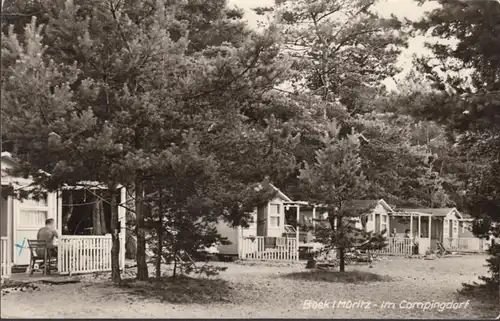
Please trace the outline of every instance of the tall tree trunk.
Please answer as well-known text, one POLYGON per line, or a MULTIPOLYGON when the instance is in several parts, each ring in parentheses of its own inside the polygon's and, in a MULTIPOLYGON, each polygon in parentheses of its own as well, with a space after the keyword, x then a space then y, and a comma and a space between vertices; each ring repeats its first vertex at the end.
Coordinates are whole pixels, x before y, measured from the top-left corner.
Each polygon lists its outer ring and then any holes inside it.
POLYGON ((144 188, 143 183, 136 179, 135 190, 135 199, 136 221, 137 250, 136 255, 137 270, 137 274, 136 278, 143 281, 147 280, 149 276, 147 263, 146 260, 146 250, 145 227, 145 222, 143 202, 144 202, 144 188))
MULTIPOLYGON (((500 265, 498 268, 498 306, 500 306, 500 265)), ((499 315, 500 317, 500 314, 499 315)))
POLYGON ((111 199, 110 205, 111 209, 111 228, 112 240, 111 259, 112 277, 112 281, 116 284, 121 283, 120 266, 120 241, 119 234, 120 236, 119 224, 118 207, 117 200, 118 192, 114 184, 110 189, 111 199))
POLYGON ((175 248, 173 252, 174 259, 173 276, 173 278, 176 278, 177 266, 177 251, 175 248))
POLYGON ((158 225, 157 229, 158 241, 156 263, 156 278, 159 279, 161 278, 161 265, 163 254, 163 212, 162 195, 161 190, 159 196, 158 218, 158 225))
POLYGON ((99 197, 95 196, 94 197, 95 201, 92 208, 92 219, 93 227, 92 234, 95 235, 103 235, 102 230, 101 221, 101 217, 103 214, 101 211, 102 205, 102 201, 99 197))
POLYGON ((345 249, 342 247, 340 247, 339 250, 339 270, 340 272, 344 272, 345 270, 345 249))
MULTIPOLYGON (((345 250, 344 245, 343 245, 339 247, 339 260, 340 258, 339 267, 340 272, 344 272, 345 270, 345 250)), ((337 225, 339 230, 339 234, 341 242, 344 243, 344 238, 343 217, 339 216, 337 221, 337 225)))
MULTIPOLYGON (((71 190, 66 191, 68 194, 68 210, 65 216, 64 215, 63 226, 63 230, 65 233, 66 234, 72 234, 69 230, 68 224, 73 214, 74 208, 73 203, 74 205, 73 198, 73 191, 71 190)), ((72 231, 73 233, 75 232, 73 231, 72 231)))
MULTIPOLYGON (((102 199, 99 203, 99 210, 100 216, 99 214, 101 229, 101 234, 103 235, 109 232, 108 231, 108 230, 105 217, 105 214, 104 207, 102 199)), ((117 205, 118 207, 118 204, 117 205)))

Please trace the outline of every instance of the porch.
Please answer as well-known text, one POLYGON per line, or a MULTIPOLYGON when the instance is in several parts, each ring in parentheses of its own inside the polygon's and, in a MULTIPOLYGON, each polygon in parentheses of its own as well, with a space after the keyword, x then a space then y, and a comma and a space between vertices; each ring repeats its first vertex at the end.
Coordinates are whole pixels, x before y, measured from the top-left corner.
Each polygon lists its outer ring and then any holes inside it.
MULTIPOLYGON (((81 223, 81 219, 73 212, 73 224, 77 228, 72 231, 67 230, 68 222, 72 223, 68 218, 68 208, 78 206, 80 204, 63 204, 62 190, 56 193, 49 193, 45 199, 38 200, 30 199, 21 201, 9 195, 2 190, 0 218, 2 222, 0 250, 0 270, 2 279, 11 277, 13 268, 25 270, 30 262, 30 252, 28 240, 36 239, 37 231, 44 226, 45 219, 54 218, 59 235, 58 241, 58 274, 67 275, 100 272, 106 272, 111 270, 111 259, 112 237, 109 230, 102 235, 75 235, 81 227, 86 227, 85 232, 92 233, 92 229, 81 223), (74 235, 64 235, 69 232, 74 235)), ((120 230, 116 231, 120 241, 120 268, 124 269, 125 257, 125 211, 124 207, 119 207, 120 230)), ((125 189, 122 189, 119 202, 125 198, 125 189)), ((110 219, 104 217, 104 210, 100 218, 103 222, 110 219)), ((80 210, 86 211, 84 207, 80 206, 80 210)), ((107 209, 106 216, 110 216, 107 209)), ((92 217, 92 211, 89 212, 92 217)))
MULTIPOLYGON (((255 209, 253 216, 253 220, 248 228, 239 227, 233 230, 236 236, 229 247, 233 246, 238 258, 242 260, 262 260, 285 261, 295 261, 299 260, 299 253, 307 241, 307 231, 296 222, 300 222, 301 206, 308 205, 304 202, 294 202, 284 194, 274 187, 278 195, 266 204, 255 209)), ((231 236, 231 230, 219 228, 223 236, 231 236)), ((222 251, 222 255, 229 254, 228 246, 224 247, 219 247, 222 251)))
POLYGON ((381 250, 375 252, 380 255, 397 256, 409 256, 414 254, 414 243, 412 239, 403 237, 387 237, 387 246, 381 250))
MULTIPOLYGON (((98 235, 71 236, 63 235, 60 241, 58 251, 58 273, 62 275, 68 275, 111 271, 111 257, 112 239, 111 235, 106 235, 102 236, 98 235)), ((123 270, 125 263, 125 256, 120 252, 120 269, 123 270)), ((120 235, 120 244, 124 243, 124 238, 120 235)))
MULTIPOLYGON (((397 212, 393 212, 389 214, 389 221, 387 225, 388 234, 387 241, 387 245, 384 249, 377 251, 378 254, 383 255, 406 256, 414 254, 424 255, 428 251, 431 249, 431 239, 432 221, 431 214, 417 212, 409 210, 404 210, 397 212)), ((380 226, 378 230, 383 230, 380 226)))
MULTIPOLYGON (((61 275, 69 275, 99 272, 106 272, 111 271, 111 256, 112 240, 111 235, 100 236, 96 235, 74 236, 62 235, 59 241, 58 252, 58 266, 57 273, 61 275)), ((2 237, 1 242, 1 278, 9 278, 12 274, 12 269, 13 265, 8 251, 9 243, 7 237, 2 237)), ((123 255, 120 255, 120 268, 123 270, 125 262, 123 255)), ((16 265, 22 267, 27 269, 27 265, 16 265)), ((124 238, 120 237, 120 243, 124 242, 124 238)))
POLYGON ((297 240, 296 238, 280 237, 271 237, 258 236, 254 237, 242 237, 240 244, 241 248, 239 250, 239 259, 262 260, 294 261, 298 260, 298 253, 297 240))

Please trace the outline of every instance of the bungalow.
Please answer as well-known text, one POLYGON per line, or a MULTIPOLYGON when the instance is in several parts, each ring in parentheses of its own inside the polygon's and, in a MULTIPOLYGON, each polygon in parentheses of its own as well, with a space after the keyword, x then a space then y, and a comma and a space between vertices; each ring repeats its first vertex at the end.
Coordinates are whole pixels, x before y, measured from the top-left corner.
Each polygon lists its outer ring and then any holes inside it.
POLYGON ((366 219, 366 224, 362 219, 358 224, 359 227, 359 223, 366 231, 372 231, 378 233, 389 230, 389 218, 394 212, 387 202, 382 199, 378 200, 359 200, 353 201, 354 207, 362 209, 368 209, 368 213, 362 216, 363 219, 366 219))
POLYGON ((443 243, 446 238, 458 238, 458 222, 462 217, 456 208, 406 208, 401 210, 403 212, 412 213, 418 217, 422 217, 421 222, 422 225, 419 231, 412 230, 412 235, 421 239, 427 240, 430 236, 429 250, 436 250, 438 241, 439 242, 443 243))
MULTIPOLYGON (((30 262, 30 252, 28 240, 36 239, 38 230, 45 225, 45 221, 50 218, 54 219, 56 228, 60 236, 58 247, 58 273, 65 274, 90 273, 90 272, 107 271, 111 269, 111 235, 63 235, 63 213, 62 194, 64 190, 48 193, 41 199, 30 198, 21 200, 11 195, 8 190, 15 189, 21 189, 28 190, 32 185, 33 181, 29 178, 12 177, 7 172, 17 164, 16 160, 10 153, 2 152, 1 157, 1 173, 0 223, 1 248, 0 246, 1 272, 2 278, 9 277, 12 271, 12 267, 27 267, 30 262)), ((125 211, 123 207, 119 207, 119 216, 121 228, 120 232, 121 244, 121 266, 124 267, 125 241, 125 211)), ((78 189, 89 189, 96 188, 94 183, 92 187, 66 187, 67 190, 78 189)), ((121 201, 125 199, 125 188, 121 188, 121 201)))
POLYGON ((414 208, 410 209, 402 209, 401 212, 412 213, 421 217, 421 224, 420 233, 412 229, 412 233, 415 237, 419 237, 420 241, 426 243, 429 236, 428 232, 430 229, 430 243, 429 250, 434 251, 438 250, 438 243, 441 243, 446 249, 454 251, 475 252, 483 252, 487 241, 475 237, 472 232, 472 223, 473 219, 468 215, 461 214, 456 208, 414 208))
MULTIPOLYGON (((354 219, 358 228, 363 228, 368 231, 380 232, 384 230, 388 230, 388 222, 390 213, 394 212, 390 206, 382 199, 378 200, 357 200, 347 203, 348 206, 357 208, 361 210, 365 210, 369 213, 364 214, 359 217, 354 219)), ((325 220, 328 216, 328 212, 324 206, 308 204, 302 201, 303 204, 300 213, 300 225, 308 228, 314 230, 318 224, 322 224, 321 220, 325 220)))
MULTIPOLYGON (((388 238, 388 246, 377 252, 387 255, 412 255, 417 247, 418 253, 423 254, 430 249, 431 239, 430 240, 431 228, 431 214, 410 209, 394 210, 384 199, 379 200, 355 200, 347 204, 349 206, 365 212, 365 214, 361 214, 358 218, 354 218, 356 226, 361 229, 378 233, 385 231, 385 234, 388 238), (410 237, 405 236, 406 230, 410 231, 410 237)), ((310 221, 314 222, 317 219, 326 218, 328 214, 324 208, 320 206, 308 205, 301 211, 302 217, 302 222, 306 223, 310 221)), ((313 224, 313 232, 318 223, 313 224)))
POLYGON ((296 205, 290 198, 273 185, 270 186, 276 191, 275 197, 266 203, 255 208, 251 215, 251 221, 248 228, 229 226, 226 222, 220 221, 217 225, 217 229, 220 235, 227 238, 232 244, 226 245, 219 245, 217 249, 219 257, 233 257, 243 259, 287 260, 298 260, 298 243, 299 229, 295 229, 296 235, 288 235, 285 214, 285 210, 296 205))
POLYGON ((458 237, 455 241, 451 241, 449 246, 454 246, 459 250, 473 252, 483 252, 487 250, 492 243, 495 238, 491 234, 489 240, 478 238, 473 232, 473 227, 474 219, 471 215, 467 214, 462 214, 462 219, 459 220, 459 224, 458 237))

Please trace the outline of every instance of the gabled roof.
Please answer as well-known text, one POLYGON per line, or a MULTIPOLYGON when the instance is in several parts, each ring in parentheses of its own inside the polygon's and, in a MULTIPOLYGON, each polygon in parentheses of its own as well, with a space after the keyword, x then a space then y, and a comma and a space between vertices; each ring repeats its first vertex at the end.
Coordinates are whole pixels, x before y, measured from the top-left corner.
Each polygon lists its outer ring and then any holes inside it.
MULTIPOLYGON (((276 191, 278 196, 284 200, 286 202, 293 203, 293 201, 273 184, 269 183, 272 189, 276 191)), ((255 187, 255 191, 258 191, 262 189, 263 188, 263 184, 261 183, 257 183, 255 187)))
POLYGON ((350 202, 349 203, 354 206, 360 208, 365 208, 374 207, 379 204, 386 210, 389 212, 394 212, 394 210, 389 206, 387 202, 386 202, 382 199, 378 200, 354 200, 350 202))
MULTIPOLYGON (((355 200, 347 202, 348 205, 351 206, 361 209, 370 208, 370 207, 374 207, 379 204, 383 206, 388 212, 394 212, 394 210, 382 199, 378 200, 355 200)), ((317 208, 324 208, 329 206, 322 204, 316 204, 305 201, 291 201, 290 199, 289 203, 306 207, 311 207, 313 206, 317 208)), ((282 195, 286 197, 284 194, 282 195)))
POLYGON ((277 192, 278 196, 284 200, 284 201, 289 202, 294 202, 291 199, 275 186, 272 184, 269 185, 277 192))
POLYGON ((455 212, 459 218, 463 218, 460 212, 455 208, 403 208, 399 210, 403 211, 401 212, 416 213, 420 213, 429 214, 436 217, 444 217, 448 215, 453 212, 455 212))

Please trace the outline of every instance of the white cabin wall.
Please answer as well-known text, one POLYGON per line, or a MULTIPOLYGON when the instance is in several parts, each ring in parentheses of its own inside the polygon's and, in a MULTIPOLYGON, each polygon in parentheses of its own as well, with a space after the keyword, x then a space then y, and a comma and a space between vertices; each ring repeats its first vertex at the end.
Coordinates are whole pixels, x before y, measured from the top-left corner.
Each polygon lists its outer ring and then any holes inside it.
POLYGON ((285 218, 285 214, 284 201, 283 199, 279 197, 275 197, 268 203, 267 220, 268 224, 267 225, 267 236, 272 237, 282 237, 282 236, 284 232, 285 218), (271 219, 271 205, 273 205, 274 204, 279 205, 279 225, 278 227, 274 227, 270 225, 271 219))
POLYGON ((368 216, 365 231, 370 232, 370 231, 374 231, 375 227, 375 216, 373 211, 372 213, 368 214, 368 216))
POLYGON ((457 239, 459 235, 460 224, 459 223, 459 218, 454 210, 452 212, 448 214, 445 218, 445 220, 448 220, 448 227, 447 225, 448 230, 444 231, 445 233, 445 238, 450 236, 450 232, 449 230, 451 225, 452 234, 450 238, 457 239))
MULTIPOLYGON (((217 231, 222 237, 226 237, 231 244, 227 245, 219 245, 217 248, 220 254, 227 255, 238 255, 238 245, 240 236, 238 232, 238 227, 232 227, 227 223, 221 220, 217 225, 217 231)), ((241 233, 243 237, 256 236, 257 234, 257 211, 255 210, 252 214, 252 220, 249 224, 249 228, 241 228, 241 233)))
POLYGON ((228 245, 218 245, 217 248, 220 254, 231 255, 238 255, 238 237, 237 228, 233 228, 227 223, 223 221, 219 221, 217 225, 217 230, 219 234, 223 237, 227 238, 227 240, 232 243, 228 245))
POLYGON ((243 237, 256 236, 257 236, 257 212, 256 210, 251 214, 252 216, 252 220, 253 221, 249 222, 249 227, 247 228, 241 228, 242 234, 243 237))
POLYGON ((376 206, 368 216, 368 219, 366 224, 366 228, 365 230, 369 232, 374 231, 375 231, 375 223, 376 221, 375 216, 376 214, 380 214, 381 232, 384 228, 383 224, 384 220, 383 216, 387 217, 386 218, 387 228, 390 229, 390 224, 391 224, 389 216, 388 218, 388 213, 386 209, 379 202, 376 206))
POLYGON ((11 199, 6 197, 8 196, 1 195, 0 200, 0 205, 1 209, 0 216, 0 236, 4 237, 9 235, 8 234, 8 201, 11 199))

